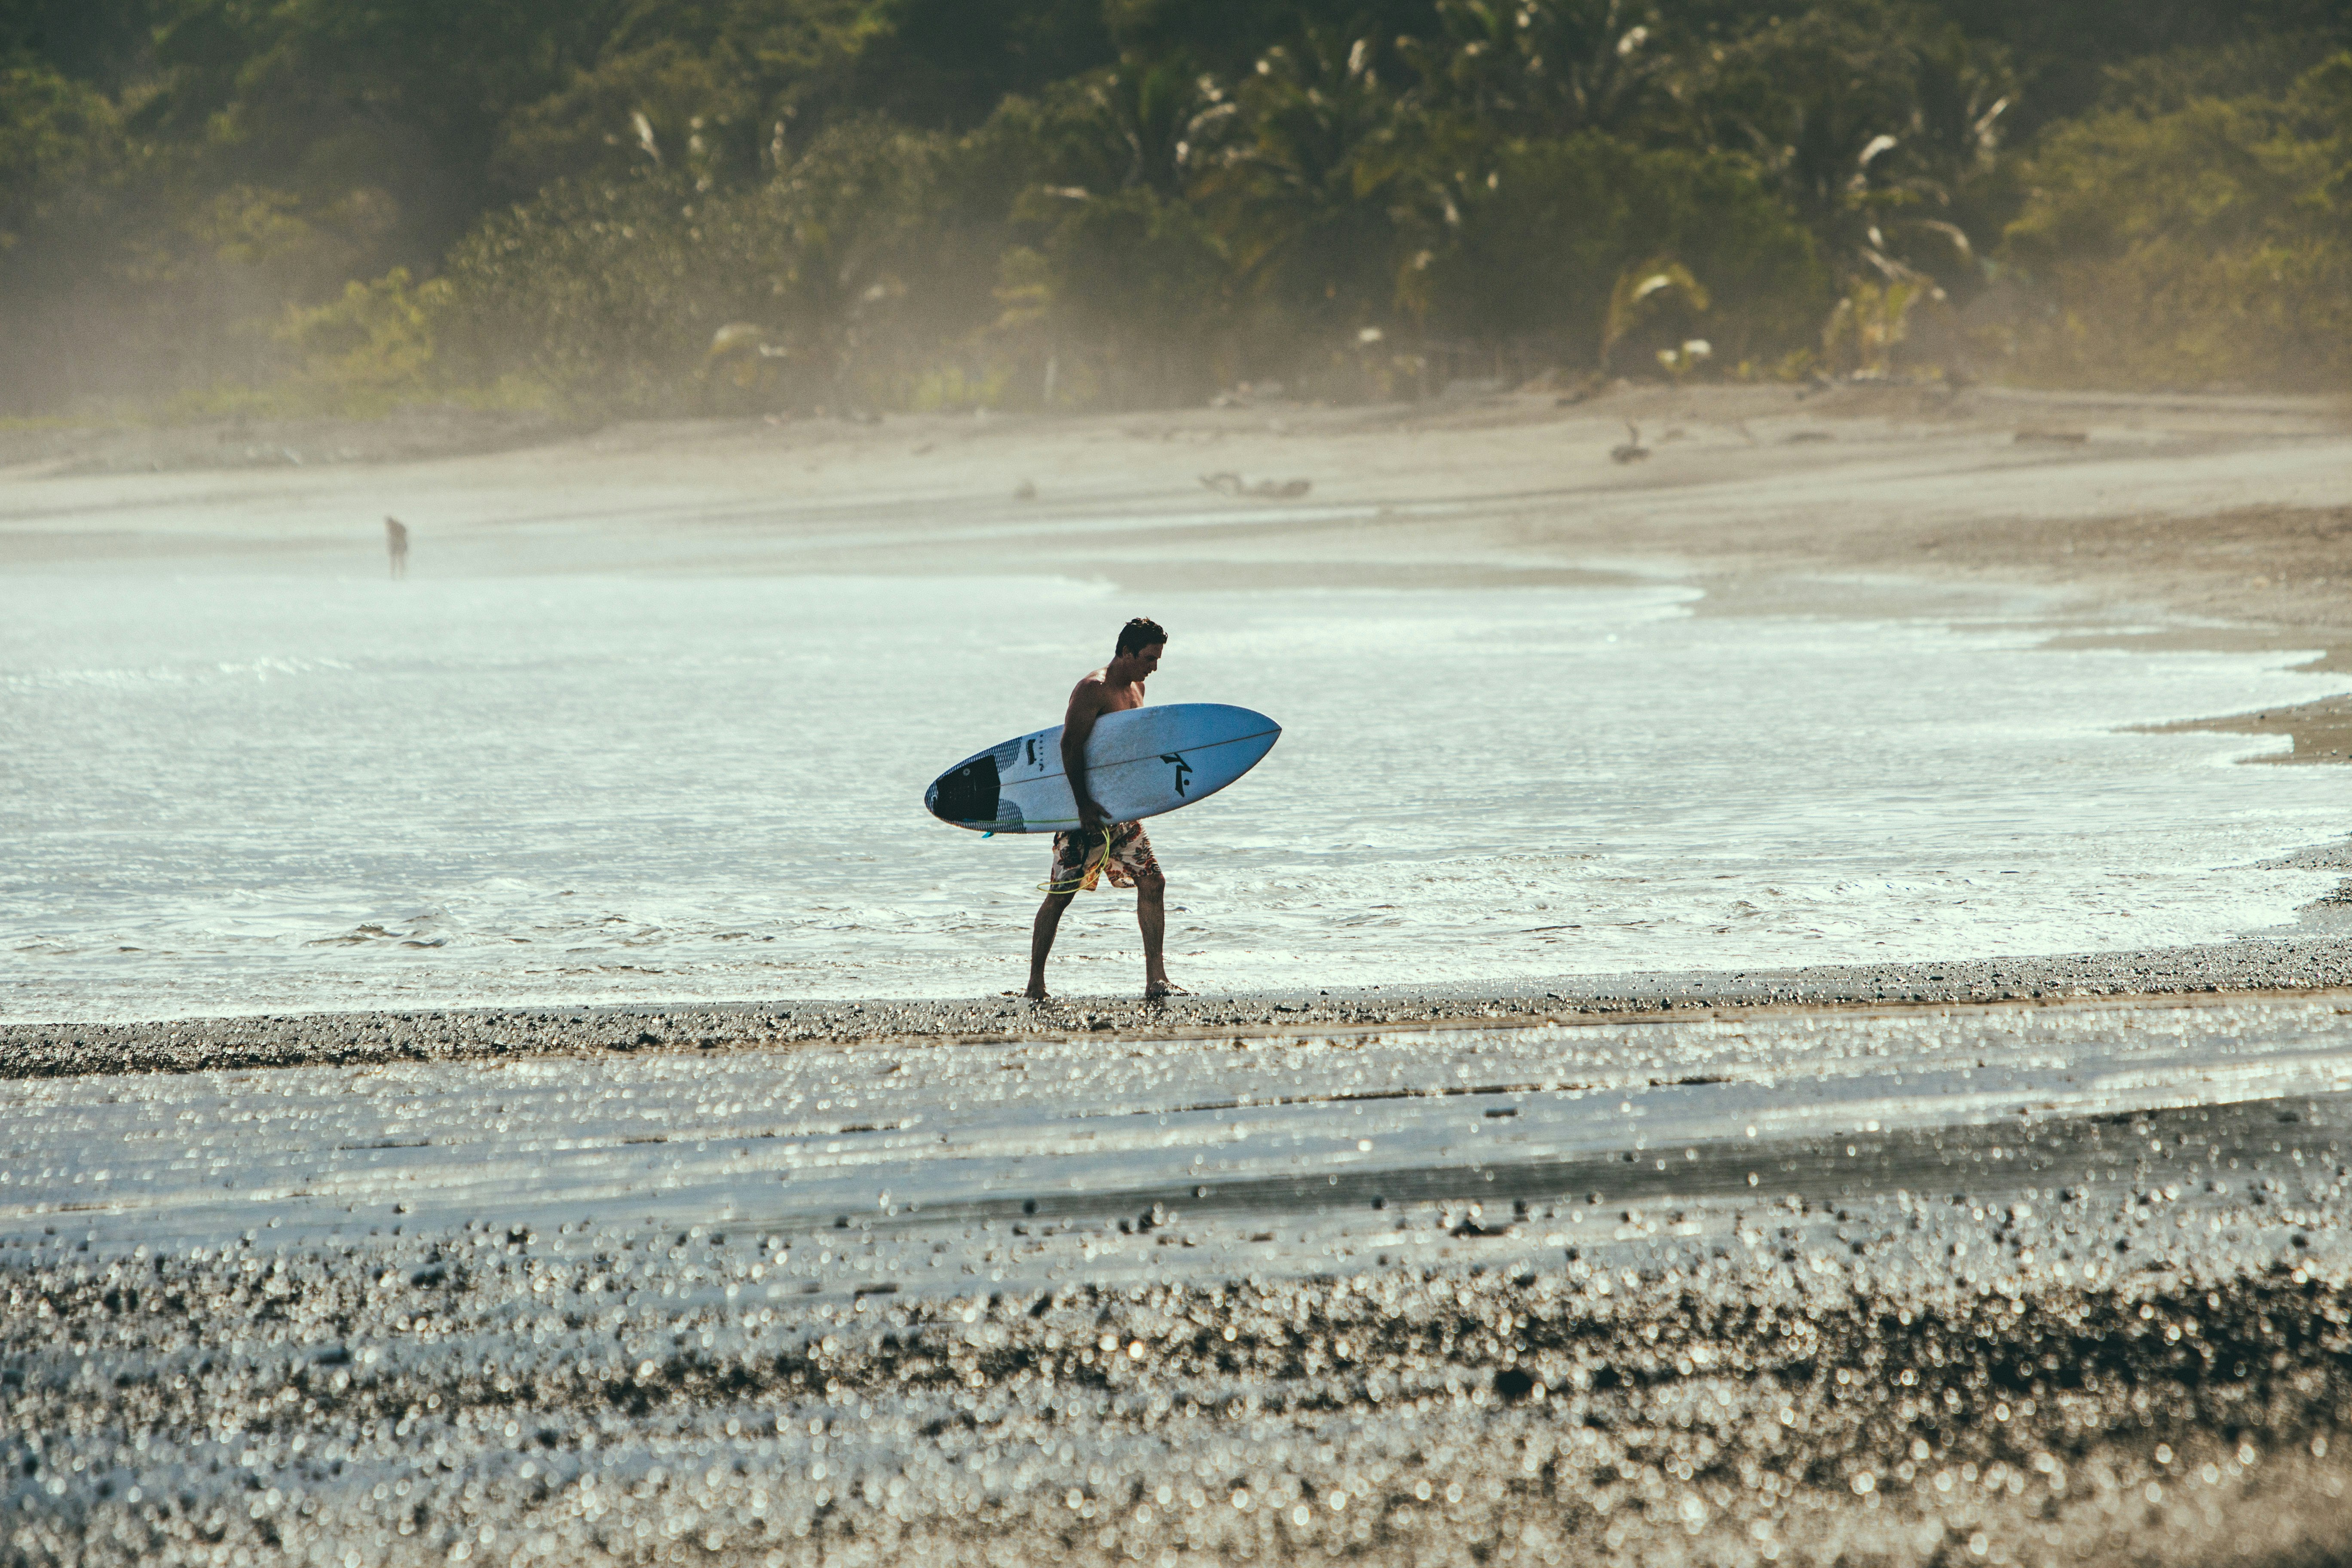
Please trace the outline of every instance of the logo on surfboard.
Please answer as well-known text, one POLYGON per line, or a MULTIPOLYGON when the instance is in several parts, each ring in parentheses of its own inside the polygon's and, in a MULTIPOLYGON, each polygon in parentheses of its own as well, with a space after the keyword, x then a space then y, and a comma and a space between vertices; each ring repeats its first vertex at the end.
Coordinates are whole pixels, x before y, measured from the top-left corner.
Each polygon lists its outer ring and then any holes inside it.
POLYGON ((1158 760, 1173 764, 1176 769, 1174 786, 1179 797, 1184 796, 1192 770, 1190 763, 1179 753, 1162 753, 1158 760))

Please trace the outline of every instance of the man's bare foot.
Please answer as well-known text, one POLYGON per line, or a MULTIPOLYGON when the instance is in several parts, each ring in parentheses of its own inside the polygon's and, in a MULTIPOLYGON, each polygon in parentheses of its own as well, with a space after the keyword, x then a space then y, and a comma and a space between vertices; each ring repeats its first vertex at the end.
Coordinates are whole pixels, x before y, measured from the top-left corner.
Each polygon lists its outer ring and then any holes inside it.
POLYGON ((1143 1000, 1148 1003, 1161 1002, 1172 995, 1190 995, 1190 992, 1171 981, 1164 978, 1148 983, 1143 994, 1143 1000))
POLYGON ((1024 994, 1026 999, 1035 1002, 1046 1002, 1052 999, 1042 981, 1033 981, 1028 986, 1024 994))

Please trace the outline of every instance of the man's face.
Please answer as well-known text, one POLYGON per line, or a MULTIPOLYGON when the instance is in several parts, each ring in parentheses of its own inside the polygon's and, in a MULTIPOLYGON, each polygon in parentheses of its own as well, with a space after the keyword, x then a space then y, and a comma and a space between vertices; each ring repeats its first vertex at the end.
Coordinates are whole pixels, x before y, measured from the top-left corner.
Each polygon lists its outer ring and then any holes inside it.
POLYGON ((1137 650, 1129 656, 1137 668, 1136 679, 1145 679, 1156 672, 1164 651, 1164 644, 1151 644, 1137 650))

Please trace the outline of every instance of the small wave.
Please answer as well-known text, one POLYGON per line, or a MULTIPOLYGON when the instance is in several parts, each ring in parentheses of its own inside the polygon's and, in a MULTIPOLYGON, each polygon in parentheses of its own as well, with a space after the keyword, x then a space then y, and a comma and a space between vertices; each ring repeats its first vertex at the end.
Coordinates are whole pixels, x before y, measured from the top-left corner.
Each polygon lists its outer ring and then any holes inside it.
POLYGON ((163 686, 183 686, 249 679, 258 681, 327 672, 346 672, 357 668, 348 662, 328 658, 267 658, 248 661, 176 666, 164 665, 138 668, 38 669, 0 676, 0 687, 15 691, 72 689, 131 689, 163 686))

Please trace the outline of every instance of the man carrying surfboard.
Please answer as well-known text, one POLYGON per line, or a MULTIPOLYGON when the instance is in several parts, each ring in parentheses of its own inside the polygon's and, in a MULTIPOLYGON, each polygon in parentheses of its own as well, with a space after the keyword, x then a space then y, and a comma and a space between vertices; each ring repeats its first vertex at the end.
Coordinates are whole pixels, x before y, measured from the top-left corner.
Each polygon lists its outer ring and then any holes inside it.
POLYGON ((1140 617, 1129 620, 1118 635, 1113 660, 1080 679, 1070 697, 1060 740, 1061 758, 1081 824, 1077 831, 1056 833, 1046 896, 1034 921, 1031 970, 1025 995, 1034 1000, 1048 999, 1044 972, 1063 913, 1078 890, 1092 890, 1106 871, 1114 887, 1136 889, 1138 918, 1145 950, 1145 1000, 1159 1000, 1176 989, 1166 976, 1162 952, 1165 922, 1164 879, 1139 821, 1108 822, 1087 787, 1086 743, 1097 720, 1106 714, 1139 708, 1145 700, 1145 679, 1158 668, 1168 634, 1155 622, 1140 617))

